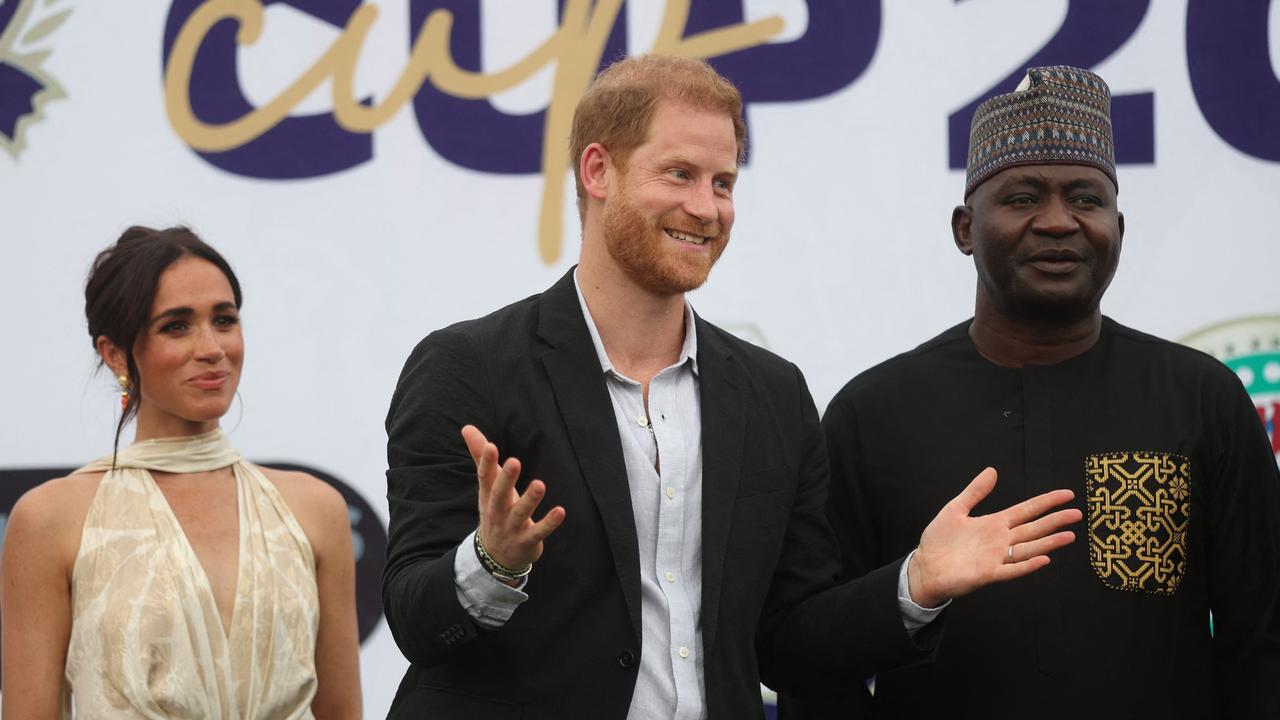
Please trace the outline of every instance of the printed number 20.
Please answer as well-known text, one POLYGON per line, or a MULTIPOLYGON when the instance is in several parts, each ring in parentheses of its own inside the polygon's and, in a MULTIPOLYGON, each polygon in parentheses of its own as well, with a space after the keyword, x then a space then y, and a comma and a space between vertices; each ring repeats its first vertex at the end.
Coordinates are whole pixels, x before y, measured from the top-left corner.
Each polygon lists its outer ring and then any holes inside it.
MULTIPOLYGON (((949 166, 954 169, 966 168, 970 124, 976 108, 990 97, 1012 91, 1022 79, 1027 67, 1062 65, 1090 68, 1110 57, 1133 35, 1149 8, 1149 0, 1121 2, 1114 0, 1070 0, 1066 17, 1058 31, 1043 47, 1011 74, 948 118, 949 166)), ((1154 162, 1154 109, 1153 92, 1115 96, 1111 99, 1117 163, 1149 164, 1154 162)))
POLYGON ((1268 14, 1271 4, 1270 0, 1237 0, 1227 3, 1204 0, 1190 0, 1186 20, 1186 40, 1188 72, 1197 103, 1206 121, 1223 140, 1238 150, 1259 159, 1280 162, 1280 84, 1269 62, 1268 14))

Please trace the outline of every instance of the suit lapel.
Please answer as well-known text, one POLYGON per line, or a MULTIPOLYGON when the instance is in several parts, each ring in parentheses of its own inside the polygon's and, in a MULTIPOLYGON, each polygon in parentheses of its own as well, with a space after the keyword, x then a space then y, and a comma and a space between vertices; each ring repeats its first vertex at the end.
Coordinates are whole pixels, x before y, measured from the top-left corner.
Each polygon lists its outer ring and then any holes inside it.
POLYGON ((615 563, 622 591, 637 639, 641 637, 640 602, 640 575, 638 543, 624 458, 613 409, 601 366, 580 308, 571 271, 540 297, 539 334, 552 348, 541 356, 584 479, 598 508, 615 563))
POLYGON ((703 455, 702 480, 703 489, 702 548, 703 578, 701 622, 704 644, 708 651, 714 646, 728 537, 740 478, 746 423, 746 400, 750 385, 749 379, 738 362, 733 358, 728 347, 704 320, 697 319, 703 455))

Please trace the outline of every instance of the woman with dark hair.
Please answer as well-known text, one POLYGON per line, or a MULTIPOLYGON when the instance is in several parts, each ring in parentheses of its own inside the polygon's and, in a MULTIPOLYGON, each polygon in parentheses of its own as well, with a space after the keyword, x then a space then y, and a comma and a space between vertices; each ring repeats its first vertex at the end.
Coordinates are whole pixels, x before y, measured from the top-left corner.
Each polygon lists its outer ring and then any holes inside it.
POLYGON ((157 231, 134 226, 95 259, 85 290, 89 332, 101 360, 121 383, 123 409, 112 454, 30 491, 15 506, 7 523, 1 594, 4 716, 23 719, 68 717, 95 718, 354 718, 361 713, 352 543, 345 501, 335 489, 309 475, 254 466, 241 458, 218 428, 238 387, 244 351, 239 319, 242 298, 239 284, 227 261, 185 227, 157 231), (120 429, 136 417, 134 444, 119 448, 120 429))

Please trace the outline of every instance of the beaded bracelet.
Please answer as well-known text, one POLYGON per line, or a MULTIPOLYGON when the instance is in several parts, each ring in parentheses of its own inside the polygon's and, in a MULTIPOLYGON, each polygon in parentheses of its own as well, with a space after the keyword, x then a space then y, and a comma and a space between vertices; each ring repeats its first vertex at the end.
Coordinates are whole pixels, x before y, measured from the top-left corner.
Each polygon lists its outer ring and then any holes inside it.
POLYGON ((485 548, 478 530, 474 534, 474 547, 477 557, 484 569, 499 580, 514 581, 522 579, 530 574, 532 567, 532 563, 528 564, 521 569, 515 570, 506 567, 492 558, 485 548))

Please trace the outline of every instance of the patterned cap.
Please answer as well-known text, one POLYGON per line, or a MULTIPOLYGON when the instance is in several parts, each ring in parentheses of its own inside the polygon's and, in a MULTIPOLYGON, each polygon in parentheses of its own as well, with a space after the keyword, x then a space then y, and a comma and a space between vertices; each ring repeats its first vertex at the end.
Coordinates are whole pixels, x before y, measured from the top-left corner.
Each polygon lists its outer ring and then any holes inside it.
POLYGON ((1029 69, 1025 78, 1013 92, 988 99, 976 109, 971 125, 965 197, 992 175, 1010 167, 1034 164, 1076 164, 1096 167, 1108 176, 1118 189, 1115 169, 1109 88, 1099 75, 1067 65, 1029 69))

